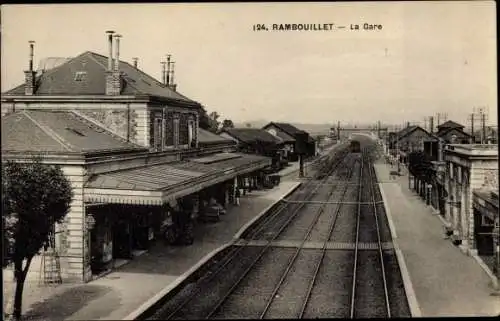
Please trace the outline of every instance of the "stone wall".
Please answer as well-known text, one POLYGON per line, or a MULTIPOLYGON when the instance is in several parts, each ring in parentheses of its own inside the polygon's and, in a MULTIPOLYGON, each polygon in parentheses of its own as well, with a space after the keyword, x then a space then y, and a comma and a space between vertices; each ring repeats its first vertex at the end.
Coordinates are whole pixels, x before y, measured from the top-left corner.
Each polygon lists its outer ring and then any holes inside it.
POLYGON ((149 144, 149 127, 147 121, 149 118, 145 103, 102 102, 95 102, 6 102, 1 104, 2 116, 6 115, 12 112, 26 109, 39 110, 50 110, 73 111, 97 125, 105 128, 124 139, 129 138, 130 141, 145 147, 149 144))
POLYGON ((85 115, 92 118, 105 128, 115 133, 123 138, 128 139, 133 142, 138 142, 137 137, 137 112, 133 110, 120 110, 86 110, 78 111, 85 115))

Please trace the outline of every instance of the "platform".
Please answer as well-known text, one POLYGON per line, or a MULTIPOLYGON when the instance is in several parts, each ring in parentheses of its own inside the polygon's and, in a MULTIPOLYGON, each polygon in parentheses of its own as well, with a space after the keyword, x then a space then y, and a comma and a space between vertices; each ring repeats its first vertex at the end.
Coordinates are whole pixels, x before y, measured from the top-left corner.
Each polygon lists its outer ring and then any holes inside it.
MULTIPOLYGON (((85 284, 63 284, 56 287, 38 287, 37 282, 27 282, 25 286, 23 305, 23 314, 25 318, 45 320, 115 320, 128 318, 132 313, 160 293, 177 282, 203 263, 219 249, 229 243, 233 242, 234 235, 247 223, 294 190, 301 184, 297 182, 284 182, 270 190, 254 191, 241 198, 240 205, 231 207, 219 222, 211 224, 197 224, 195 230, 195 243, 190 246, 168 246, 159 241, 146 253, 104 277, 85 284)), ((12 297, 12 278, 4 280, 4 297, 12 297)))
POLYGON ((489 285, 490 281, 488 276, 473 258, 464 254, 450 242, 444 239, 442 224, 437 215, 408 188, 408 179, 406 175, 397 177, 393 180, 389 179, 390 166, 383 164, 375 164, 378 179, 386 183, 379 184, 386 206, 386 210, 391 228, 397 232, 393 236, 395 245, 400 249, 404 262, 402 269, 403 279, 406 275, 406 286, 411 290, 410 296, 414 296, 422 317, 455 316, 495 316, 500 314, 500 298, 490 295, 492 291, 489 285))
MULTIPOLYGON (((299 166, 299 162, 297 161, 292 163, 287 167, 283 169, 277 173, 276 174, 282 177, 293 178, 298 178, 299 166)), ((324 155, 333 151, 341 146, 345 146, 345 144, 341 143, 340 144, 336 144, 331 146, 320 153, 320 155, 324 155)), ((304 170, 306 175, 307 175, 308 169, 312 162, 305 162, 304 165, 304 170)))

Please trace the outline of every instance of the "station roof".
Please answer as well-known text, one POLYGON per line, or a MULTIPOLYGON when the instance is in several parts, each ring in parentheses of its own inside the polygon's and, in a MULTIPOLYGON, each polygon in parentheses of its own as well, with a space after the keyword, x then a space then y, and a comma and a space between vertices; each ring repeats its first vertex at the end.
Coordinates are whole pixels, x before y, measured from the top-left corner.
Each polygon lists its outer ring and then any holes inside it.
POLYGON ((198 135, 198 140, 199 144, 204 145, 221 144, 225 143, 226 144, 236 144, 231 140, 229 139, 213 133, 207 130, 205 130, 201 128, 199 128, 198 135))
POLYGON ((296 127, 289 123, 279 122, 272 122, 267 125, 262 128, 264 128, 268 127, 272 125, 273 125, 281 130, 295 139, 296 134, 307 133, 308 135, 308 142, 312 143, 313 142, 315 141, 307 132, 300 129, 296 127))
POLYGON ((411 125, 411 126, 406 127, 396 133, 397 137, 398 141, 399 140, 409 135, 417 130, 420 130, 427 134, 427 138, 424 140, 429 141, 436 141, 440 139, 436 136, 430 133, 423 128, 419 126, 415 125, 411 125))
MULTIPOLYGON (((106 89, 106 85, 107 57, 90 51, 87 51, 58 65, 42 73, 36 77, 36 89, 33 98, 37 96, 73 96, 96 95, 105 95, 106 89), (85 76, 77 77, 77 72, 85 76)), ((200 107, 200 104, 173 90, 159 81, 139 69, 124 61, 120 61, 119 66, 122 82, 122 88, 121 95, 142 96, 153 98, 162 99, 172 103, 179 103, 183 106, 200 107)), ((2 96, 25 96, 24 83, 2 94, 2 96)))
POLYGON ((211 155, 207 156, 198 158, 190 159, 190 161, 206 165, 215 168, 219 170, 226 171, 243 167, 258 164, 264 164, 271 165, 271 158, 263 156, 257 155, 238 153, 218 153, 211 155))
POLYGON ((128 204, 138 204, 161 205, 175 199, 191 194, 218 183, 231 179, 235 176, 267 167, 272 163, 268 157, 233 153, 220 153, 212 155, 173 163, 150 165, 95 175, 89 178, 84 187, 84 198, 86 202, 102 202, 128 204))
POLYGON ((462 125, 453 121, 449 120, 445 122, 444 123, 437 126, 438 129, 452 128, 456 128, 463 129, 465 126, 462 125))
POLYGON ((8 152, 73 153, 88 153, 110 151, 116 151, 118 152, 126 150, 146 151, 147 149, 127 141, 115 135, 104 128, 99 127, 89 122, 70 111, 54 111, 25 110, 3 116, 1 120, 1 144, 3 153, 8 152))
POLYGON ((245 143, 253 143, 260 142, 274 144, 278 144, 283 143, 283 139, 275 136, 267 132, 266 130, 257 128, 230 128, 222 130, 227 133, 233 137, 245 143))

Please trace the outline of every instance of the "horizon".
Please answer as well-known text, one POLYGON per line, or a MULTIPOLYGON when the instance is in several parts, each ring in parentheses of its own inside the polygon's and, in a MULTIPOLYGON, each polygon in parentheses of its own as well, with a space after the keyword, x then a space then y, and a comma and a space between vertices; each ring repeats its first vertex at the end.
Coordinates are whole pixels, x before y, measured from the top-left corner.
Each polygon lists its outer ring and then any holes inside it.
POLYGON ((132 57, 139 57, 139 68, 158 80, 161 68, 160 61, 168 52, 176 63, 176 80, 180 93, 204 105, 208 113, 215 111, 236 123, 255 122, 264 117, 269 120, 308 124, 353 123, 373 123, 379 120, 383 123, 423 122, 424 116, 435 116, 436 112, 447 113, 447 118, 467 126, 467 118, 475 106, 487 106, 490 124, 496 124, 497 112, 495 3, 490 1, 473 2, 415 3, 359 3, 261 4, 257 3, 209 4, 130 4, 3 5, 2 11, 2 93, 25 82, 23 71, 28 63, 28 40, 36 40, 34 66, 46 57, 74 57, 88 50, 107 57, 105 31, 111 29, 123 35, 120 51, 121 60, 132 64, 132 57), (250 29, 254 23, 291 22, 312 22, 318 21, 349 25, 360 20, 383 24, 381 31, 309 32, 255 32, 250 29), (462 21, 468 21, 468 28, 461 28, 462 21), (88 25, 90 15, 93 21, 88 25))

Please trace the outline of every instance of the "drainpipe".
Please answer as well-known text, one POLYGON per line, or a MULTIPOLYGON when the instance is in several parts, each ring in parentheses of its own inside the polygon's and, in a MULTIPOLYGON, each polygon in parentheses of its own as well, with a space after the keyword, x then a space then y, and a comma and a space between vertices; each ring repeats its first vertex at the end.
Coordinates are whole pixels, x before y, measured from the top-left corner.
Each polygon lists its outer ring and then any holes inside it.
POLYGON ((127 130, 126 137, 127 142, 130 142, 130 135, 131 123, 130 112, 130 103, 127 103, 127 125, 126 132, 127 130))

